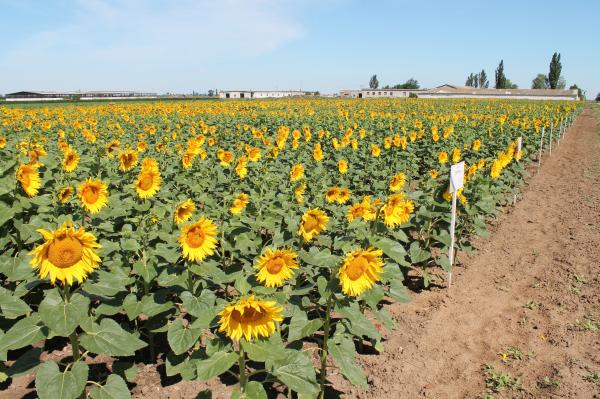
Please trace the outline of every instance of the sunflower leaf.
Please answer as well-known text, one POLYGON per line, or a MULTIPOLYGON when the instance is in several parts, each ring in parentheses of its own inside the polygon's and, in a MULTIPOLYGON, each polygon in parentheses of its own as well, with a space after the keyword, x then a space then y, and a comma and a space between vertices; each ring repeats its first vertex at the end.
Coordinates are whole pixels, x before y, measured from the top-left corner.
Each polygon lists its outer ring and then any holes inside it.
POLYGON ((81 361, 74 363, 71 369, 61 372, 57 364, 51 360, 41 365, 37 372, 35 383, 37 393, 40 399, 75 399, 82 393, 85 387, 89 372, 88 365, 81 361))
POLYGON ((125 399, 132 398, 128 387, 125 381, 119 376, 115 374, 108 375, 105 385, 101 386, 95 386, 90 390, 89 394, 92 399, 125 399))
POLYGON ((0 337, 0 353, 10 350, 18 349, 42 340, 48 335, 48 328, 42 324, 39 315, 36 313, 20 320, 11 327, 5 334, 0 337))
POLYGON ((147 343, 142 341, 134 335, 122 329, 116 321, 105 318, 98 324, 94 323, 91 318, 80 325, 85 332, 80 338, 81 345, 91 352, 97 354, 103 354, 111 356, 133 356, 137 350, 147 346, 147 343))
POLYGON ((318 331, 322 324, 321 319, 313 319, 309 321, 306 312, 302 311, 299 311, 294 313, 291 319, 290 324, 288 330, 288 341, 294 341, 311 335, 318 331))
POLYGON ((356 355, 354 343, 350 338, 340 335, 329 341, 327 346, 329 353, 333 359, 334 362, 345 378, 349 380, 352 384, 357 385, 364 389, 368 388, 367 380, 362 369, 354 362, 355 355, 356 355))
POLYGON ((69 336, 75 329, 87 316, 90 303, 89 299, 80 294, 76 293, 71 296, 69 302, 65 302, 56 288, 47 292, 46 296, 39 306, 39 315, 45 325, 49 327, 52 332, 60 336, 69 336))
POLYGON ((304 352, 293 350, 286 350, 286 355, 283 359, 278 359, 274 364, 273 374, 292 390, 300 394, 310 394, 315 395, 320 391, 317 383, 315 371, 310 358, 304 352))
POLYGON ((247 383, 244 393, 238 390, 232 392, 231 399, 267 399, 267 394, 263 386, 260 382, 256 381, 251 381, 247 383))
POLYGON ((31 312, 31 308, 21 299, 13 295, 12 295, 10 291, 0 287, 0 308, 4 317, 10 319, 14 319, 23 315, 27 314, 31 312))
POLYGON ((194 328, 191 326, 184 326, 181 320, 177 318, 169 327, 167 333, 167 339, 170 347, 176 355, 183 354, 193 346, 197 342, 201 332, 201 328, 194 328))
POLYGON ((201 381, 205 381, 217 376, 227 371, 237 362, 238 358, 237 353, 217 352, 207 359, 201 360, 196 362, 197 370, 197 379, 201 381))

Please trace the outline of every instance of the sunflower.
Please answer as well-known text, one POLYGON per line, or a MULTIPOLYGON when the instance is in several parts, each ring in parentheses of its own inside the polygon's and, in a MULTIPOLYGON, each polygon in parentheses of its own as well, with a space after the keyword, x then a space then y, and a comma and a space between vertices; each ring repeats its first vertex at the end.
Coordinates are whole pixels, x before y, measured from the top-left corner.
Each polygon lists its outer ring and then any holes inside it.
POLYGON ((323 160, 324 156, 320 143, 316 143, 313 148, 313 159, 318 162, 323 160))
POLYGON ((6 137, 2 136, 0 136, 0 149, 1 149, 5 148, 7 141, 6 137))
POLYGON ((124 172, 128 171, 134 168, 137 164, 138 160, 138 156, 136 151, 129 149, 119 152, 118 156, 119 162, 119 169, 124 172))
POLYGON ((438 176, 438 171, 435 169, 431 169, 429 172, 429 174, 432 179, 436 179, 438 176))
POLYGON ((41 187, 41 180, 38 169, 40 164, 20 164, 16 174, 16 177, 25 193, 30 197, 37 195, 40 187, 41 187))
POLYGON ((374 285, 374 283, 380 280, 380 276, 384 262, 381 258, 383 251, 372 248, 365 250, 360 249, 352 252, 347 255, 343 264, 340 268, 338 274, 343 293, 349 296, 357 296, 369 289, 374 285))
POLYGON ((381 153, 381 152, 380 148, 376 145, 375 144, 371 144, 371 153, 373 157, 379 157, 381 153))
POLYGON ((406 179, 406 178, 405 174, 401 172, 392 177, 392 178, 389 184, 389 188, 391 192, 396 192, 401 190, 405 183, 406 179))
POLYGON ((65 151, 63 160, 62 164, 65 171, 69 173, 74 171, 79 163, 80 157, 76 150, 70 148, 65 151))
POLYGON ((290 172, 290 181, 294 182, 304 177, 304 167, 300 164, 295 164, 292 168, 290 172))
POLYGON ((353 205, 349 207, 347 214, 347 219, 351 222, 358 218, 362 218, 366 221, 375 220, 377 216, 376 204, 371 202, 370 196, 365 196, 361 202, 353 205))
POLYGON ((261 153, 260 149, 256 147, 252 147, 247 150, 247 154, 249 161, 253 162, 257 162, 259 161, 261 157, 261 153))
POLYGON ((243 211, 250 201, 249 202, 249 197, 246 193, 241 193, 236 196, 230 209, 230 212, 235 215, 239 214, 243 211))
POLYGON ((66 222, 53 232, 42 229, 37 230, 46 241, 29 253, 34 256, 30 263, 38 272, 41 280, 49 276, 52 285, 58 280, 64 284, 72 285, 74 279, 80 283, 84 281, 89 274, 98 267, 101 261, 96 251, 100 247, 95 236, 81 228, 76 231, 71 222, 66 222))
POLYGON ((332 203, 336 201, 339 195, 339 190, 341 190, 337 187, 332 187, 328 189, 325 194, 325 198, 328 203, 332 203))
POLYGON ((295 188, 294 193, 295 199, 298 204, 303 204, 304 202, 304 196, 306 189, 306 183, 302 183, 302 184, 295 188))
POLYGON ((187 199, 187 200, 177 206, 174 212, 174 220, 176 224, 180 224, 190 219, 196 207, 194 203, 191 199, 187 199))
POLYGON ((480 148, 482 143, 480 139, 476 139, 472 144, 472 150, 474 151, 478 151, 480 148))
POLYGON ((443 151, 438 154, 438 160, 440 164, 445 164, 448 160, 448 156, 447 152, 443 151))
POLYGON ((283 320, 283 307, 277 305, 275 301, 256 300, 252 294, 251 296, 242 298, 235 304, 227 306, 224 310, 219 313, 220 318, 219 323, 219 332, 223 332, 233 340, 238 341, 243 337, 248 341, 262 337, 268 337, 275 332, 275 322, 279 322, 283 320))
POLYGON ((82 206, 88 211, 93 214, 97 213, 108 204, 108 194, 107 185, 100 180, 93 180, 89 177, 86 181, 81 183, 78 187, 78 195, 82 202, 82 206))
POLYGON ((351 193, 349 189, 347 188, 343 188, 343 187, 338 189, 338 192, 336 200, 338 204, 345 204, 350 198, 351 193))
POLYGON ((299 267, 297 259, 298 255, 293 251, 289 249, 275 250, 268 248, 258 259, 254 267, 258 270, 257 277, 257 281, 263 284, 267 287, 278 287, 283 285, 284 281, 289 280, 294 274, 293 270, 299 267))
POLYGON ((153 196, 157 193, 160 188, 161 182, 161 177, 160 173, 157 168, 149 167, 141 170, 134 184, 137 193, 140 198, 145 199, 149 198, 153 196))
POLYGON ((198 221, 192 224, 185 226, 182 230, 179 240, 180 245, 183 251, 183 257, 193 262, 197 261, 200 262, 209 256, 213 254, 217 243, 216 236, 217 232, 217 228, 211 220, 204 217, 201 217, 198 221))
POLYGON ((312 208, 307 211, 303 214, 300 227, 298 233, 299 235, 303 236, 305 241, 309 241, 326 229, 326 226, 329 220, 329 217, 323 211, 318 208, 312 208))
POLYGON ((115 150, 120 146, 120 144, 119 140, 113 140, 107 144, 106 147, 106 152, 108 156, 112 158, 114 155, 115 150))
POLYGON ((58 199, 61 204, 65 204, 70 198, 74 192, 74 188, 70 186, 61 189, 58 194, 58 199))
POLYGON ((461 150, 457 148, 454 148, 452 155, 452 161, 453 163, 457 163, 460 161, 461 155, 461 150))
POLYGON ((404 199, 404 194, 396 194, 389 197, 388 200, 381 210, 384 222, 389 228, 393 228, 409 221, 411 213, 414 211, 414 204, 412 201, 404 199))
POLYGON ((341 174, 343 174, 347 173, 348 169, 348 165, 347 161, 342 159, 338 163, 338 169, 341 174))

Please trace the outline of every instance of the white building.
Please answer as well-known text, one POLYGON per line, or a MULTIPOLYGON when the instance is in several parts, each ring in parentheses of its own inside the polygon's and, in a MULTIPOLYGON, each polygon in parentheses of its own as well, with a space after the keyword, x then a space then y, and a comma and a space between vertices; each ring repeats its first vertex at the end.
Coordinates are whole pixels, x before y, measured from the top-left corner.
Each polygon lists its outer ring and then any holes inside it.
POLYGON ((52 101, 71 100, 75 99, 82 100, 95 100, 108 99, 112 100, 125 99, 138 99, 157 98, 157 93, 152 93, 129 91, 64 91, 60 92, 48 91, 19 91, 21 92, 10 93, 6 94, 6 101, 52 101))
POLYGON ((460 86, 445 84, 417 94, 419 98, 476 98, 499 99, 518 99, 541 100, 569 100, 573 101, 579 99, 578 90, 550 89, 505 89, 483 88, 477 88, 465 86, 460 86))
POLYGON ((392 88, 384 89, 372 89, 368 89, 352 90, 342 90, 338 93, 340 97, 359 98, 402 98, 415 97, 421 92, 426 91, 423 89, 390 89, 392 88))
POLYGON ((229 91, 219 91, 219 98, 224 99, 254 99, 275 98, 279 98, 301 96, 311 95, 315 94, 311 92, 290 90, 284 91, 248 91, 233 90, 229 91))

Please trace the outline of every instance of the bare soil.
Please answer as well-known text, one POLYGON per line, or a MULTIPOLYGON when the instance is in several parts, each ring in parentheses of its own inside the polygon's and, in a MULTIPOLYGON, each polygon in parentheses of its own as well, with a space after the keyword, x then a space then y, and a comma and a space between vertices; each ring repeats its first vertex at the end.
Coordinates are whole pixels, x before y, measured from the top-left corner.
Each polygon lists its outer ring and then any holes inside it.
MULTIPOLYGON (((386 306, 398 325, 394 331, 384 333, 385 353, 358 355, 357 361, 368 375, 369 391, 363 391, 350 385, 333 367, 330 371, 328 398, 600 398, 600 125, 600 108, 585 110, 550 156, 544 155, 540 171, 534 166, 516 205, 508 208, 490 227, 490 239, 476 241, 477 252, 467 255, 460 252, 451 289, 446 289, 443 281, 428 290, 412 293, 412 303, 386 306)), ((140 365, 132 390, 135 398, 196 398, 203 389, 211 388, 213 398, 229 398, 233 382, 220 378, 204 383, 165 378, 163 365, 140 365)), ((16 379, 0 393, 0 398, 33 398, 33 375, 16 379)), ((49 355, 60 358, 71 350, 67 348, 49 355)))

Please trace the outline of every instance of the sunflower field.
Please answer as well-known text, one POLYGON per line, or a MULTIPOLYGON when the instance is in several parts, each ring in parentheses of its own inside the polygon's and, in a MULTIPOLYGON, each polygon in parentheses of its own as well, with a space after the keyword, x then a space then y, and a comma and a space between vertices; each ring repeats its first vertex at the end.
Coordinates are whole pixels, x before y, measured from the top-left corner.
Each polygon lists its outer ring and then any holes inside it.
POLYGON ((460 190, 456 232, 458 252, 470 250, 472 237, 486 235, 486 222, 514 200, 529 163, 538 157, 542 129, 546 146, 582 109, 574 102, 547 102, 484 100, 358 100, 289 99, 261 101, 190 101, 0 106, 0 382, 33 373, 39 398, 130 398, 139 364, 163 364, 165 376, 204 381, 227 374, 235 378, 231 398, 266 398, 269 391, 298 398, 325 397, 328 369, 335 367, 351 383, 368 390, 368 380, 354 358, 366 349, 383 352, 382 329, 394 330, 394 321, 382 304, 408 301, 407 277, 426 287, 433 282, 443 283, 451 264, 448 258, 450 213, 449 165, 465 160, 465 186, 460 190), (62 358, 47 353, 65 349, 62 358))

